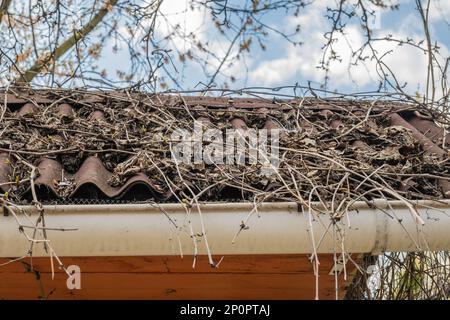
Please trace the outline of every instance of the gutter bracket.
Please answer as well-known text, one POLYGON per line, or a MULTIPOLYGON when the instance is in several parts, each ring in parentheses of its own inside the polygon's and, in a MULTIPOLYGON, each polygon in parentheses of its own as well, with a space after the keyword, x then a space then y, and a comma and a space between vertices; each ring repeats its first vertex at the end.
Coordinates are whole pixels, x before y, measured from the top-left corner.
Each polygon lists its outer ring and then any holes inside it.
POLYGON ((376 232, 375 237, 374 246, 371 251, 371 255, 379 255, 385 252, 386 250, 387 245, 388 229, 388 215, 385 213, 382 213, 375 215, 376 232))

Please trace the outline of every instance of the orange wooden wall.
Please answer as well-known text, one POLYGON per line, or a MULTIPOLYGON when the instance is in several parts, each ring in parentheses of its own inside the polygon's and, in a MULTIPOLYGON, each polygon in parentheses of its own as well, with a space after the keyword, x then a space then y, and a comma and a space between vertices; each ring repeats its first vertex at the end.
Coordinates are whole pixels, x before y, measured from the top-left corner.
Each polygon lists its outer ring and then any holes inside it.
MULTIPOLYGON (((81 290, 69 290, 66 286, 67 276, 60 270, 56 270, 55 279, 51 280, 50 258, 33 258, 34 273, 29 271, 29 258, 0 267, 0 299, 39 299, 43 297, 50 299, 315 299, 315 278, 312 266, 306 255, 236 255, 234 256, 225 256, 219 268, 211 268, 204 256, 198 257, 196 268, 192 268, 192 256, 182 258, 178 256, 108 257, 65 257, 61 259, 66 266, 75 264, 81 267, 81 290)), ((333 266, 333 255, 320 255, 320 268, 319 289, 320 299, 335 299, 335 277, 328 275, 333 266)), ((351 275, 357 271, 352 263, 347 262, 348 281, 344 282, 342 272, 339 276, 339 296, 343 297, 346 285, 351 281, 351 275)), ((8 259, 0 259, 0 264, 5 263, 8 259)), ((221 257, 215 257, 218 261, 221 257)))

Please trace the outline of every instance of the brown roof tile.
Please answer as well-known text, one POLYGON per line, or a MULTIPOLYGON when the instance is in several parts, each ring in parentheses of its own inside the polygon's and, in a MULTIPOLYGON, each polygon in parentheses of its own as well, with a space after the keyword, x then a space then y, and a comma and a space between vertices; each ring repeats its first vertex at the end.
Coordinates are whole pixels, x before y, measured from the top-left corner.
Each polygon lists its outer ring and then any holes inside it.
MULTIPOLYGON (((116 174, 107 169, 108 165, 101 159, 102 153, 88 152, 71 145, 75 152, 69 157, 82 159, 80 166, 73 173, 73 168, 66 168, 66 160, 49 154, 39 157, 36 163, 40 175, 35 182, 38 187, 45 189, 50 198, 82 198, 147 199, 152 198, 163 202, 172 196, 169 189, 161 187, 161 182, 139 171, 124 176, 124 180, 117 185, 110 183, 116 174), (64 189, 64 181, 72 181, 69 189, 64 189)), ((124 96, 118 93, 112 93, 107 96, 93 93, 76 96, 78 100, 71 96, 54 105, 55 110, 49 110, 60 122, 47 124, 37 123, 30 116, 53 104, 57 95, 62 96, 64 92, 56 91, 32 95, 26 94, 8 94, 7 98, 10 116, 32 123, 27 128, 39 135, 34 137, 44 148, 46 143, 65 142, 65 134, 70 133, 70 121, 89 122, 95 121, 96 124, 86 125, 91 134, 94 144, 97 135, 102 135, 96 128, 110 124, 106 110, 101 111, 93 107, 90 112, 79 113, 79 108, 91 104, 98 107, 106 104, 109 98, 121 100, 124 96)), ((247 130, 250 126, 246 121, 246 116, 253 117, 262 123, 262 127, 270 129, 280 128, 286 116, 292 109, 289 105, 292 101, 281 102, 259 99, 193 97, 188 96, 182 99, 194 113, 197 120, 209 125, 214 123, 207 115, 212 113, 221 112, 228 117, 229 125, 237 129, 247 130)), ((388 125, 406 127, 411 133, 413 138, 421 144, 426 154, 433 154, 443 158, 447 158, 447 152, 441 148, 444 131, 431 120, 419 115, 411 105, 386 103, 383 108, 379 103, 370 111, 386 118, 388 125)), ((369 109, 362 102, 336 101, 330 103, 313 99, 303 101, 303 108, 309 112, 310 119, 297 118, 291 125, 296 121, 302 129, 314 131, 314 117, 324 119, 330 128, 336 130, 335 137, 352 128, 346 126, 345 117, 355 117, 364 118, 369 109)), ((3 191, 9 190, 12 184, 6 184, 15 180, 12 176, 11 157, 4 142, 0 155, 0 186, 3 191)), ((175 96, 164 96, 156 98, 151 96, 137 95, 135 101, 154 101, 154 108, 164 108, 164 101, 180 99, 175 96)), ((357 138, 348 142, 352 148, 365 152, 372 149, 371 142, 357 138)), ((438 179, 438 183, 445 197, 450 196, 450 182, 445 179, 438 179)), ((398 190, 409 190, 414 184, 412 180, 403 179, 398 190)), ((122 161, 127 158, 119 150, 124 148, 117 144, 117 152, 111 151, 112 156, 122 157, 122 161)), ((371 118, 367 130, 376 129, 378 125, 371 118)), ((134 112, 134 118, 142 116, 129 105, 129 113, 134 112)), ((110 130, 125 130, 120 127, 110 130)), ((33 151, 21 150, 28 152, 33 156, 33 151)), ((267 185, 273 186, 277 184, 271 182, 267 185)), ((180 190, 176 185, 172 190, 180 190)), ((146 128, 135 128, 135 130, 143 130, 146 128)), ((450 139, 447 134, 446 142, 450 139)), ((221 189, 229 187, 223 185, 221 189)))

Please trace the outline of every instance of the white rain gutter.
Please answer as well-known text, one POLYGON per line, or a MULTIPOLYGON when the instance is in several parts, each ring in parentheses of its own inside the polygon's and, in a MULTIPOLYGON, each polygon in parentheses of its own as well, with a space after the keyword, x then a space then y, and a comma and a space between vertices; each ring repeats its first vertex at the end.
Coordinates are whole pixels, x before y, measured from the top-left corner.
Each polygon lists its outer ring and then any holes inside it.
MULTIPOLYGON (((158 206, 147 204, 129 204, 125 205, 67 205, 45 206, 45 225, 50 228, 77 228, 77 231, 47 231, 47 235, 58 256, 121 256, 144 255, 180 255, 180 246, 184 255, 194 254, 194 245, 189 233, 188 217, 182 205, 176 204, 163 204, 158 206), (174 228, 167 215, 178 225, 178 233, 174 228)), ((333 241, 333 227, 330 227, 330 214, 301 212, 295 203, 262 203, 248 222, 249 229, 242 231, 233 245, 232 239, 246 217, 254 208, 252 203, 210 203, 201 205, 201 210, 211 251, 214 255, 223 254, 301 254, 313 252, 310 223, 313 229, 317 253, 326 253, 341 252, 341 240, 333 241)), ((370 208, 365 202, 355 202, 347 213, 336 225, 335 237, 339 237, 340 229, 345 236, 344 245, 346 252, 361 253, 376 253, 387 251, 450 250, 450 202, 417 201, 415 206, 425 225, 417 224, 414 216, 402 202, 378 200, 373 202, 377 209, 370 208)), ((25 255, 29 247, 29 243, 19 231, 18 225, 13 216, 0 216, 0 257, 16 257, 25 255)), ((190 217, 195 234, 202 234, 198 211, 193 209, 190 217)), ((204 238, 197 236, 199 254, 206 254, 204 238)), ((47 256, 41 244, 34 247, 33 256, 47 256)), ((33 207, 22 207, 29 212, 34 212, 33 207)), ((27 226, 31 224, 18 215, 27 226)), ((24 229, 31 235, 33 229, 24 229)), ((36 219, 35 211, 32 218, 36 219)))

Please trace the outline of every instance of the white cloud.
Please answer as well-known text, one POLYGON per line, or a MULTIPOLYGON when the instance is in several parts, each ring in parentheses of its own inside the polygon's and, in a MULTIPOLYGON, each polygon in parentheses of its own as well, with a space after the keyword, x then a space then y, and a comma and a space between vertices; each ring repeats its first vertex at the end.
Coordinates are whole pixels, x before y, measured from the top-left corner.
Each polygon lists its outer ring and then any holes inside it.
POLYGON ((186 46, 186 36, 191 35, 195 35, 200 40, 205 40, 206 36, 205 31, 206 30, 205 25, 208 21, 208 14, 205 9, 198 9, 200 8, 190 6, 191 0, 163 0, 160 9, 160 13, 158 19, 158 27, 156 28, 157 32, 163 36, 169 35, 178 26, 181 35, 173 37, 173 40, 177 46, 186 46))
MULTIPOLYGON (((267 86, 276 86, 294 82, 308 80, 321 82, 324 78, 325 74, 323 70, 317 68, 323 53, 322 48, 325 42, 323 34, 330 27, 324 16, 324 3, 320 1, 318 5, 313 4, 306 12, 298 17, 286 17, 285 24, 294 25, 300 24, 302 28, 301 39, 303 46, 294 47, 288 43, 283 55, 273 59, 260 62, 250 74, 251 84, 263 84, 267 86)), ((356 65, 349 65, 353 61, 352 52, 364 45, 365 39, 361 26, 348 24, 345 35, 337 34, 338 41, 333 45, 335 50, 343 61, 332 61, 330 65, 330 88, 352 87, 355 92, 366 86, 376 87, 379 80, 375 61, 369 59, 356 65)), ((400 84, 408 82, 408 92, 414 92, 419 88, 422 92, 425 86, 427 71, 427 56, 419 50, 408 45, 398 46, 396 42, 380 41, 373 45, 379 57, 383 56, 382 61, 392 70, 400 84)), ((377 36, 383 37, 389 34, 398 39, 410 38, 418 41, 422 39, 420 24, 414 15, 406 16, 397 30, 391 30, 383 27, 381 22, 381 29, 377 31, 377 36)), ((441 54, 448 57, 448 49, 441 43, 441 54)), ((450 7, 450 1, 446 1, 446 6, 450 7)))
MULTIPOLYGON (((187 76, 188 80, 192 80, 195 76, 202 75, 204 71, 210 76, 215 73, 216 69, 220 66, 221 73, 231 76, 239 77, 243 75, 243 71, 251 64, 252 59, 234 59, 239 48, 236 42, 229 54, 228 51, 231 40, 226 38, 226 36, 220 33, 214 24, 210 11, 204 6, 192 6, 192 0, 164 0, 160 9, 162 14, 158 17, 158 26, 156 29, 158 34, 158 38, 162 39, 171 34, 168 46, 176 52, 185 53, 189 50, 194 53, 199 62, 190 63, 188 68, 190 73, 195 73, 195 75, 187 76), (199 50, 197 43, 201 43, 209 52, 199 50), (221 66, 222 60, 227 56, 227 60, 221 66), (177 28, 177 32, 173 34, 174 28, 177 28)), ((223 78, 219 75, 216 79, 220 83, 223 78)), ((205 82, 205 76, 202 81, 205 82)))
POLYGON ((443 20, 450 21, 450 1, 446 0, 435 0, 431 2, 430 10, 430 14, 429 12, 430 18, 434 21, 443 20))
MULTIPOLYGON (((303 83, 307 80, 322 82, 325 75, 324 71, 317 68, 322 57, 323 52, 322 48, 325 42, 324 32, 328 30, 330 21, 325 17, 327 6, 336 6, 336 0, 316 0, 297 16, 281 16, 274 27, 291 30, 300 24, 302 29, 299 40, 304 44, 296 47, 288 43, 269 38, 267 44, 269 54, 260 54, 254 51, 246 59, 233 59, 238 49, 238 45, 232 50, 228 60, 222 67, 222 71, 239 79, 244 79, 248 67, 249 85, 279 86, 298 82, 303 83)), ((176 52, 185 52, 190 49, 201 59, 209 64, 203 69, 201 63, 190 63, 185 69, 176 65, 181 74, 173 74, 174 78, 181 77, 183 86, 195 85, 197 80, 205 81, 204 70, 210 75, 214 72, 227 52, 230 41, 218 32, 213 23, 209 12, 206 8, 191 7, 191 0, 163 0, 161 8, 162 15, 158 16, 156 29, 157 39, 162 39, 173 32, 174 27, 178 26, 178 35, 173 36, 168 44, 172 51, 175 63, 177 63, 176 52), (196 46, 198 40, 207 45, 212 54, 201 52, 196 46), (186 39, 185 35, 195 35, 195 39, 186 39)), ((345 36, 337 34, 338 40, 333 46, 343 61, 331 61, 329 88, 350 88, 354 91, 371 86, 376 87, 379 81, 375 61, 369 60, 350 67, 353 50, 363 45, 365 38, 362 29, 357 25, 347 25, 345 36)), ((395 42, 376 42, 374 46, 380 56, 392 50, 394 52, 384 56, 383 60, 397 76, 400 83, 409 82, 409 92, 415 92, 418 88, 423 91, 427 69, 427 56, 418 50, 408 46, 398 47, 395 42)), ((395 28, 388 29, 389 17, 381 10, 380 29, 376 31, 376 37, 383 37, 389 33, 395 38, 411 38, 417 41, 423 38, 423 32, 421 22, 415 11, 395 22, 395 28)), ((450 0, 437 0, 432 2, 430 16, 434 22, 450 15, 450 0)), ((411 1, 399 0, 403 8, 408 5, 412 8, 411 1)), ((441 43, 441 54, 448 56, 448 49, 441 43)), ((224 79, 219 76, 218 82, 224 79)))

